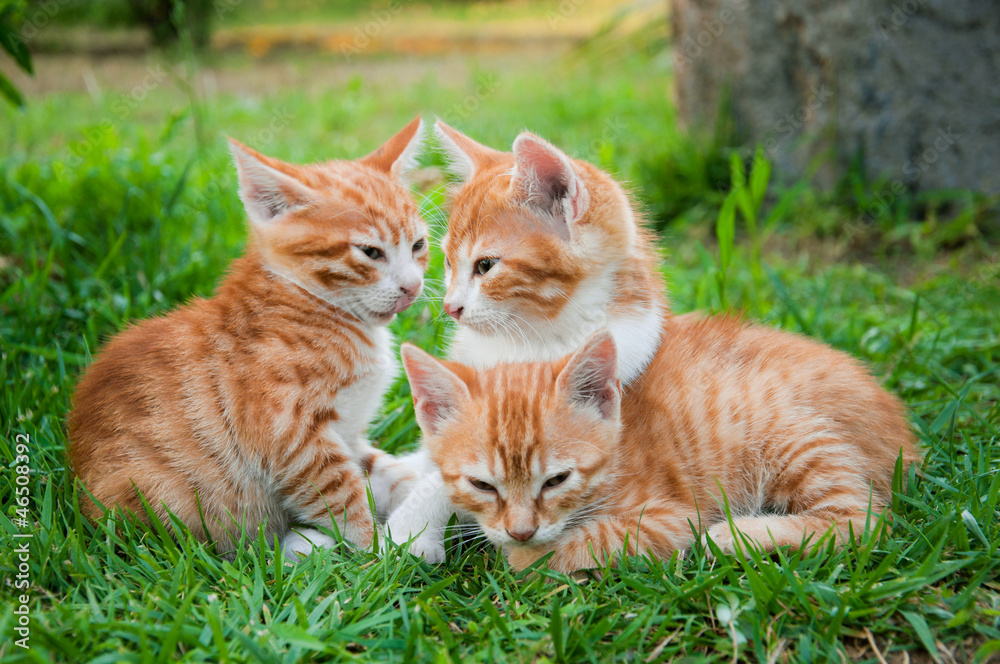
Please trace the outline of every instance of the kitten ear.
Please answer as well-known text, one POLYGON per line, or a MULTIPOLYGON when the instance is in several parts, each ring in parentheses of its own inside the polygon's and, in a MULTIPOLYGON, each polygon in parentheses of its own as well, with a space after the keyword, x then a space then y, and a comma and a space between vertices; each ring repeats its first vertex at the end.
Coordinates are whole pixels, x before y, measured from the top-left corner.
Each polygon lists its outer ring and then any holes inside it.
POLYGON ((409 381, 414 401, 416 418, 426 438, 436 436, 441 430, 442 426, 470 396, 467 385, 454 373, 433 356, 410 344, 404 343, 401 348, 402 361, 409 381))
POLYGON ((526 202, 552 215, 556 232, 566 241, 570 236, 570 226, 580 220, 588 208, 589 196, 584 182, 575 172, 569 157, 553 145, 528 132, 522 132, 513 144, 516 166, 511 188, 519 191, 526 202))
POLYGON ((357 161, 366 165, 388 174, 407 185, 405 177, 415 169, 425 136, 422 119, 419 115, 401 130, 373 152, 357 161))
POLYGON ((459 132, 438 119, 435 124, 435 133, 441 148, 444 152, 449 164, 448 170, 456 176, 462 183, 468 181, 478 170, 504 159, 505 153, 485 146, 459 132))
POLYGON ((604 419, 617 419, 620 415, 620 404, 621 400, 617 349, 613 338, 609 332, 602 330, 591 335, 585 342, 570 358, 557 379, 557 388, 572 404, 589 408, 596 408, 604 419))
POLYGON ((239 194, 249 218, 252 223, 259 226, 267 225, 291 209, 308 203, 312 198, 310 190, 292 175, 294 167, 278 160, 266 156, 230 138, 230 147, 237 169, 239 184, 239 194))

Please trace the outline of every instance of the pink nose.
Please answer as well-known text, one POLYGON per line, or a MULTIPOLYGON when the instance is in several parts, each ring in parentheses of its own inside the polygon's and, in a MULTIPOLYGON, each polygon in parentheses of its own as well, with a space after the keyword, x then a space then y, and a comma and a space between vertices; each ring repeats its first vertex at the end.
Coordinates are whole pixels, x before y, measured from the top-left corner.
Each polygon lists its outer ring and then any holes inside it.
POLYGON ((400 285, 400 289, 403 294, 407 296, 413 296, 419 291, 421 283, 417 282, 416 284, 412 284, 400 285))
POLYGON ((457 307, 445 302, 444 306, 446 313, 457 321, 459 320, 464 310, 464 307, 460 306, 457 307))
POLYGON ((525 530, 521 531, 513 531, 507 530, 508 535, 510 535, 514 539, 521 542, 525 542, 531 539, 531 538, 537 530, 537 526, 535 528, 529 531, 525 530))

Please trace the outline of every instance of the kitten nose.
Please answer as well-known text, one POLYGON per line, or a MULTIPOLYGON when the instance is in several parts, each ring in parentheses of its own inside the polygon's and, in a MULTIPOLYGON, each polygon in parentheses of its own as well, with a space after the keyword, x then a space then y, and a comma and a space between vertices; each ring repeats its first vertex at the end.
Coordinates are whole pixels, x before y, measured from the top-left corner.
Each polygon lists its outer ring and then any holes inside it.
POLYGON ((420 288, 420 282, 413 284, 401 284, 400 289, 403 294, 407 296, 413 296, 417 293, 420 288))
POLYGON ((521 542, 525 542, 531 539, 531 538, 537 530, 537 526, 529 531, 525 530, 521 531, 513 531, 507 530, 506 533, 516 540, 521 542))
POLYGON ((454 306, 446 302, 444 306, 446 313, 457 321, 459 320, 464 310, 464 306, 454 306))

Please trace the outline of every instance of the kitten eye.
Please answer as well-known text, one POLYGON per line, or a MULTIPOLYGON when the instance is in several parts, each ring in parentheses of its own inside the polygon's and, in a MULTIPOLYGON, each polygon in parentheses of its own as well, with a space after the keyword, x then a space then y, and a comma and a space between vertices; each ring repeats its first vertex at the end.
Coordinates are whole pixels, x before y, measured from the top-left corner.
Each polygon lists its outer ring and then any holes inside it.
POLYGON ((477 274, 484 275, 499 262, 497 258, 480 258, 475 265, 475 270, 477 274))
POLYGON ((451 266, 449 261, 447 257, 445 257, 444 264, 446 270, 451 270, 451 266))
POLYGON ((478 490, 486 492, 495 493, 496 491, 495 487, 487 483, 477 479, 469 477, 469 481, 472 486, 478 490))
POLYGON ((384 257, 384 253, 379 248, 370 246, 362 245, 358 245, 358 248, 369 258, 373 260, 378 260, 383 257, 384 257))
POLYGON ((426 245, 426 239, 421 239, 414 243, 412 250, 415 253, 423 250, 426 245))
POLYGON ((561 485, 563 483, 568 479, 570 475, 569 471, 551 477, 544 482, 543 487, 545 488, 549 488, 561 485))

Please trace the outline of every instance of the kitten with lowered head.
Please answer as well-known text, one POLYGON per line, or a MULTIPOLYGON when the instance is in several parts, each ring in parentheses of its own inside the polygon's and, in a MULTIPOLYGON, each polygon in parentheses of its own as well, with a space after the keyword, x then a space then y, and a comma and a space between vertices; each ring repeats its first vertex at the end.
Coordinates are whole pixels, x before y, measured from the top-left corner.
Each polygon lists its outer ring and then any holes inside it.
POLYGON ((369 474, 377 508, 386 512, 393 506, 390 490, 403 470, 396 460, 369 445, 362 437, 397 369, 388 323, 420 294, 428 255, 427 229, 402 178, 414 161, 423 131, 418 117, 368 157, 303 166, 284 163, 231 141, 252 238, 243 257, 234 262, 214 298, 196 299, 164 316, 140 322, 111 339, 77 386, 69 422, 71 465, 90 498, 83 498, 83 511, 92 518, 115 506, 145 518, 137 492, 141 492, 159 518, 169 524, 168 509, 200 538, 213 538, 220 553, 231 552, 242 528, 254 533, 264 523, 268 540, 282 535, 284 549, 295 554, 334 542, 312 527, 289 532, 290 525, 337 527, 348 541, 367 547, 373 536, 373 520, 365 488, 369 474))
POLYGON ((838 543, 863 533, 870 509, 877 514, 890 506, 894 465, 900 453, 908 464, 919 458, 899 403, 850 358, 800 337, 718 316, 668 327, 661 350, 623 399, 615 339, 605 331, 594 334, 571 356, 556 361, 497 365, 486 370, 438 360, 407 343, 402 353, 426 447, 440 471, 451 502, 462 515, 475 521, 518 571, 552 552, 549 567, 566 573, 603 564, 623 553, 669 557, 673 551, 690 547, 693 531, 705 532, 725 551, 736 550, 736 537, 724 511, 727 500, 734 528, 759 547, 798 546, 831 530, 838 543))

